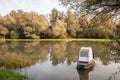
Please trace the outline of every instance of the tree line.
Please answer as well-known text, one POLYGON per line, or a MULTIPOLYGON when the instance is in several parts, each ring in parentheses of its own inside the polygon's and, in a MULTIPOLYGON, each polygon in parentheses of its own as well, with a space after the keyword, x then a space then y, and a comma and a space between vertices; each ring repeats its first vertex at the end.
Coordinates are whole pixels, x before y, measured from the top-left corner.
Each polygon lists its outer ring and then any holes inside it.
POLYGON ((68 10, 66 13, 58 11, 57 9, 54 9, 50 12, 52 13, 48 16, 43 15, 35 13, 36 12, 25 12, 21 10, 14 11, 14 10, 9 13, 8 15, 4 16, 0 16, 0 38, 5 39, 39 39, 56 38, 106 38, 110 37, 110 38, 114 37, 115 31, 115 30, 119 28, 120 24, 115 23, 115 21, 111 18, 109 18, 111 15, 107 13, 101 16, 97 16, 92 18, 92 16, 90 15, 85 15, 79 16, 78 14, 71 10, 68 10))

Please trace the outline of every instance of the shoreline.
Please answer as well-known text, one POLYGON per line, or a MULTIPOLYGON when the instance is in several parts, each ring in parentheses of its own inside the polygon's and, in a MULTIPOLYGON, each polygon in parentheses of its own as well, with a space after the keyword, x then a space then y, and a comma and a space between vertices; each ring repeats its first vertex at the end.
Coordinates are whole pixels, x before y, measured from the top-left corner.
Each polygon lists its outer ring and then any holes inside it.
POLYGON ((67 42, 72 41, 84 41, 97 42, 110 42, 112 40, 108 39, 91 39, 81 38, 79 39, 0 39, 0 41, 15 41, 22 42, 26 41, 24 42, 29 41, 69 41, 67 42))

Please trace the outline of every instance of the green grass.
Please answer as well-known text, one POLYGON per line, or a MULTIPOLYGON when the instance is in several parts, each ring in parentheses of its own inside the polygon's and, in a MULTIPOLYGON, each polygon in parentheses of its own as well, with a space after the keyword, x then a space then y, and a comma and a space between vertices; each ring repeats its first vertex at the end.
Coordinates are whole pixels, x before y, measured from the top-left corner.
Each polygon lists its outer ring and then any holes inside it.
POLYGON ((112 40, 109 39, 5 39, 5 41, 86 41, 99 42, 108 42, 112 40))
POLYGON ((4 70, 0 69, 0 80, 28 80, 28 78, 27 77, 20 74, 19 73, 8 70, 4 70))

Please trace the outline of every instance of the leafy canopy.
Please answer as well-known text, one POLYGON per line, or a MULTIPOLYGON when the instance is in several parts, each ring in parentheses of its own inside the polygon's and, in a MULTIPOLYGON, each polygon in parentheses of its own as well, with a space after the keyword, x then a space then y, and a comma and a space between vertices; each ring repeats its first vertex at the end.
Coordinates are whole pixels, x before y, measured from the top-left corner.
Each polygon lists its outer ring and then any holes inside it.
POLYGON ((108 13, 117 14, 117 17, 120 13, 120 0, 59 0, 61 3, 62 4, 69 7, 70 8, 75 9, 77 11, 83 12, 81 11, 85 12, 88 12, 94 14, 92 13, 97 14, 101 14, 108 13))

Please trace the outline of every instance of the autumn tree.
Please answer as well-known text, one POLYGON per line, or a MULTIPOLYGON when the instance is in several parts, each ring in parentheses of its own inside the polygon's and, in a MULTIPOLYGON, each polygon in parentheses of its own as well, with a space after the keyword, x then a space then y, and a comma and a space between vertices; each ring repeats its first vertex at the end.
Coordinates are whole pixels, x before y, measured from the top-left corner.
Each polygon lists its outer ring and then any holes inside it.
POLYGON ((82 38, 85 37, 85 33, 88 28, 89 22, 89 16, 88 15, 84 15, 77 18, 79 18, 79 27, 77 31, 77 38, 81 38, 82 36, 82 38))
POLYGON ((67 33, 72 37, 76 37, 76 34, 79 27, 79 21, 77 17, 73 11, 69 10, 68 9, 66 20, 65 21, 67 24, 66 29, 67 27, 67 33))
POLYGON ((54 9, 51 11, 50 18, 50 26, 53 39, 54 38, 66 38, 67 37, 66 34, 67 36, 66 31, 66 25, 64 15, 65 14, 61 12, 56 9, 54 9))
MULTIPOLYGON (((98 16, 96 17, 104 16, 104 14, 110 15, 109 18, 113 18, 114 16, 118 17, 118 21, 116 22, 120 22, 120 0, 59 0, 61 3, 62 4, 70 8, 71 8, 77 12, 79 13, 77 14, 83 14, 81 13, 85 14, 83 15, 90 14, 93 16, 98 16)), ((101 21, 103 22, 109 20, 109 19, 104 17, 105 20, 101 21)), ((116 30, 118 33, 117 29, 116 30)))
POLYGON ((54 25, 58 18, 59 13, 57 9, 52 9, 50 16, 50 21, 51 25, 54 25))
POLYGON ((0 14, 0 24, 2 24, 2 16, 0 14))
POLYGON ((111 35, 112 35, 114 29, 115 31, 115 22, 110 18, 108 17, 111 15, 105 14, 102 16, 98 16, 93 18, 89 20, 89 24, 88 24, 86 29, 85 27, 85 32, 84 36, 86 37, 93 38, 107 38, 111 35))
POLYGON ((5 37, 8 33, 8 29, 4 27, 1 25, 0 26, 0 38, 5 39, 5 37))
POLYGON ((54 37, 55 35, 55 38, 67 38, 66 33, 66 23, 65 22, 61 20, 58 20, 54 23, 56 24, 52 26, 52 33, 54 37))
POLYGON ((24 12, 21 10, 17 10, 19 11, 11 11, 10 15, 5 16, 3 19, 3 24, 4 22, 3 26, 4 25, 8 28, 9 32, 10 39, 11 38, 34 38, 32 39, 40 38, 41 34, 45 32, 44 31, 48 28, 48 22, 47 18, 43 15, 39 15, 33 12, 24 12))
POLYGON ((61 12, 59 11, 55 8, 53 8, 50 15, 50 21, 51 25, 55 25, 53 24, 58 20, 64 20, 65 19, 65 15, 64 12, 61 12))

